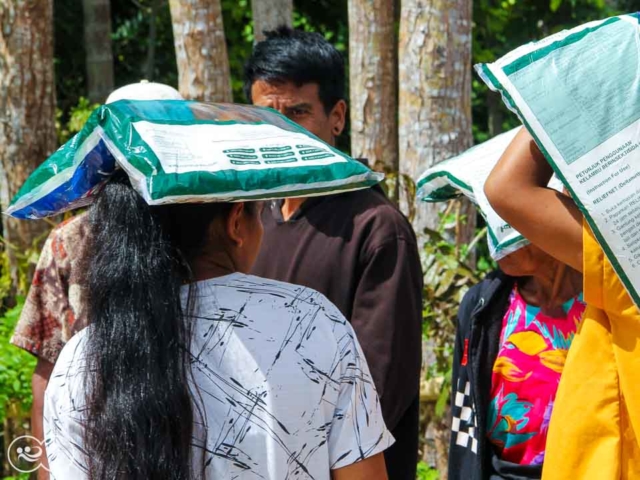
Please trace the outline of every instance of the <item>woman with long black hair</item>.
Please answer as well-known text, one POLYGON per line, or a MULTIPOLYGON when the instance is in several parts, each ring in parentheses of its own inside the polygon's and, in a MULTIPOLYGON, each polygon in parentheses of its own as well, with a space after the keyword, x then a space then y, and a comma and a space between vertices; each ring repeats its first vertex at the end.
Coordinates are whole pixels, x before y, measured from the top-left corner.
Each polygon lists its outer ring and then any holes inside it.
POLYGON ((57 479, 329 478, 386 479, 382 451, 394 441, 382 421, 378 398, 366 363, 351 327, 338 310, 319 293, 306 288, 246 275, 256 258, 263 237, 259 202, 149 205, 132 188, 126 174, 118 173, 107 183, 88 213, 92 233, 85 260, 89 326, 78 334, 64 347, 52 375, 45 397, 45 438, 51 473, 57 479))

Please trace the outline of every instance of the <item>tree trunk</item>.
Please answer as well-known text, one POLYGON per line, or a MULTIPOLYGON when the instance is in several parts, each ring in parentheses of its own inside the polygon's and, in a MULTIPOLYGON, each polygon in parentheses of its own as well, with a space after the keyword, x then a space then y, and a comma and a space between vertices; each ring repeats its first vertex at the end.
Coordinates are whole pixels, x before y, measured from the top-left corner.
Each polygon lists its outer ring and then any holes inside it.
MULTIPOLYGON (((351 127, 351 148, 353 156, 367 158, 371 166, 376 170, 386 172, 398 172, 397 99, 397 58, 393 0, 349 0, 349 60, 351 127)), ((396 198, 393 192, 390 197, 396 198)))
POLYGON ((86 57, 86 67, 89 99, 93 102, 103 103, 114 88, 114 69, 111 36, 111 15, 110 0, 83 0, 84 28, 84 34, 86 57))
POLYGON ((185 98, 202 101, 213 102, 232 102, 232 95, 229 65, 224 30, 222 13, 220 0, 170 0, 170 7, 172 19, 179 78, 179 91, 185 98))
MULTIPOLYGON (((472 0, 402 0, 399 42, 399 152, 401 173, 415 181, 426 168, 468 149, 472 145, 471 100, 471 40, 472 0)), ((448 421, 443 418, 433 418, 431 424, 436 454, 436 463, 442 480, 447 479, 446 462, 448 454, 448 421)), ((425 228, 435 229, 440 222, 439 215, 446 207, 441 204, 420 204, 414 208, 413 226, 421 242, 425 240, 423 233, 425 228)), ((475 226, 475 211, 468 201, 461 206, 460 213, 466 217, 466 224, 457 226, 451 240, 461 243, 471 240, 475 226)), ((406 189, 401 204, 407 212, 415 200, 413 189, 406 189)))
POLYGON ((150 81, 154 81, 155 71, 155 58, 157 34, 157 19, 160 0, 153 0, 149 9, 149 31, 148 38, 147 55, 145 63, 145 78, 150 81))
MULTIPOLYGON (((2 210, 6 209, 10 200, 35 168, 55 150, 57 144, 55 126, 55 92, 53 62, 53 0, 28 1, 24 0, 5 0, 0 3, 0 199, 2 210)), ((18 285, 18 265, 16 254, 22 253, 47 230, 47 223, 40 221, 19 221, 3 215, 2 224, 5 241, 17 249, 7 248, 11 275, 14 287, 18 285)))
POLYGON ((439 473, 439 480, 448 480, 448 460, 451 430, 451 410, 449 404, 446 405, 444 415, 435 418, 433 425, 435 436, 436 462, 436 468, 439 473))
POLYGON ((252 0, 252 10, 254 30, 254 40, 256 43, 265 39, 264 32, 273 30, 281 26, 285 25, 290 27, 292 25, 293 9, 292 0, 252 0))
MULTIPOLYGON (((399 42, 399 141, 400 171, 414 180, 428 167, 468 149, 472 144, 471 99, 471 44, 472 0, 402 0, 399 42)), ((416 232, 421 235, 425 227, 434 228, 438 223, 438 214, 443 206, 436 204, 421 204, 416 209, 413 221, 416 232)), ((463 239, 470 239, 475 224, 473 210, 468 206, 464 208, 468 220, 463 239)), ((406 202, 415 202, 414 198, 407 198, 406 202)))

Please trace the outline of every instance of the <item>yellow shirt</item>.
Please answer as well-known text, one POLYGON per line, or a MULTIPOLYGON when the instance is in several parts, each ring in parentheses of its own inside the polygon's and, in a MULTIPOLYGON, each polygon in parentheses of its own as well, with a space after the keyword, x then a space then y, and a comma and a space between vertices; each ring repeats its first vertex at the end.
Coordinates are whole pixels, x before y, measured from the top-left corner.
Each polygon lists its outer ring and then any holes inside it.
POLYGON ((587 305, 583 321, 569 352, 555 402, 547 442, 542 480, 583 480, 640 479, 640 449, 637 439, 640 435, 640 313, 623 286, 589 228, 585 225, 583 238, 584 266, 584 298, 587 305))

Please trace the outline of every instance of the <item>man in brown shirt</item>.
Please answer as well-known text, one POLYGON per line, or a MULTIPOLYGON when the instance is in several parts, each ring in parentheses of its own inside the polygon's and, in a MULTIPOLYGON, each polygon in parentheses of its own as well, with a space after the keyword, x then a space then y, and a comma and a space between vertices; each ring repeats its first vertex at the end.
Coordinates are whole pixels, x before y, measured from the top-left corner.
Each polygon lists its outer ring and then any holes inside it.
MULTIPOLYGON (((323 197, 288 199, 267 204, 263 216, 265 234, 261 251, 253 271, 256 275, 311 287, 326 295, 351 322, 362 346, 379 394, 385 421, 397 443, 384 453, 390 479, 414 480, 416 473, 418 437, 419 381, 421 361, 422 279, 421 265, 414 233, 409 223, 378 188, 323 197)), ((347 108, 344 98, 345 70, 342 55, 320 35, 283 28, 267 33, 267 39, 256 45, 245 69, 245 92, 253 104, 274 108, 333 146, 344 128, 347 108)))

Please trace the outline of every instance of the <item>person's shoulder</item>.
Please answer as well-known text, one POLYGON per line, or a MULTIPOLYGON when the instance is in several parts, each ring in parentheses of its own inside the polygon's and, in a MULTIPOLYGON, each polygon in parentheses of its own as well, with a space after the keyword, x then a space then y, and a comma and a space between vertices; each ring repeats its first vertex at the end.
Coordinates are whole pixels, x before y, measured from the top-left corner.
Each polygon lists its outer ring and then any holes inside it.
POLYGON ((56 367, 65 365, 66 364, 74 364, 82 358, 84 357, 86 348, 87 339, 87 335, 91 329, 91 325, 84 328, 72 336, 62 349, 56 363, 56 367))
POLYGON ((320 303, 324 302, 325 297, 319 292, 309 287, 259 276, 247 274, 237 274, 233 279, 233 285, 238 289, 247 293, 274 292, 274 296, 283 300, 290 297, 301 298, 306 298, 310 297, 317 298, 320 303))
POLYGON ((492 282, 490 276, 493 276, 493 271, 491 274, 470 288, 464 295, 459 306, 457 316, 457 325, 456 334, 460 337, 466 337, 470 331, 472 318, 477 308, 481 307, 484 302, 484 294, 486 293, 492 282))
POLYGON ((350 204, 359 211, 365 212, 374 211, 379 213, 392 219, 401 218, 405 218, 389 198, 384 193, 376 189, 370 188, 366 188, 345 193, 340 195, 343 202, 350 204))
POLYGON ((64 221, 53 228, 49 234, 41 252, 38 267, 40 270, 54 263, 58 268, 63 269, 76 262, 76 260, 82 256, 86 243, 86 237, 89 230, 89 222, 87 213, 82 213, 64 221))
POLYGON ((498 269, 486 274, 485 278, 470 288, 463 297, 459 310, 459 320, 463 321, 470 318, 475 308, 480 306, 489 305, 497 295, 507 290, 511 290, 515 282, 513 277, 508 276, 498 269))
POLYGON ((460 304, 460 311, 463 311, 467 309, 472 308, 477 305, 480 300, 483 296, 483 292, 485 292, 491 283, 491 280, 487 277, 482 280, 478 283, 469 288, 469 290, 464 294, 460 304))
POLYGON ((244 294, 265 294, 270 296, 272 302, 290 306, 295 299, 296 309, 321 309, 331 319, 340 323, 348 323, 336 306, 321 293, 309 287, 252 275, 243 275, 236 276, 233 286, 244 294))
POLYGON ((340 211, 352 211, 355 222, 361 231, 372 237, 373 243, 377 244, 399 239, 414 244, 416 243, 416 237, 410 222, 402 213, 383 193, 370 188, 344 194, 343 202, 347 204, 345 209, 340 211))
POLYGON ((76 241, 82 238, 87 234, 89 227, 89 222, 88 213, 86 212, 76 215, 62 222, 52 229, 49 237, 54 241, 58 241, 67 242, 76 241))
POLYGON ((86 229, 88 225, 89 221, 89 217, 88 212, 84 212, 73 216, 63 221, 54 227, 52 231, 53 233, 62 234, 79 230, 86 229))
POLYGON ((302 290, 306 290, 311 293, 316 291, 303 286, 259 276, 248 274, 243 274, 237 273, 230 278, 232 283, 229 285, 244 293, 277 292, 281 294, 273 296, 276 298, 284 298, 290 296, 298 296, 302 290))
POLYGON ((483 279, 469 289, 465 296, 470 298, 477 297, 489 297, 505 287, 511 288, 515 280, 514 278, 507 275, 499 269, 495 269, 487 274, 483 279))

